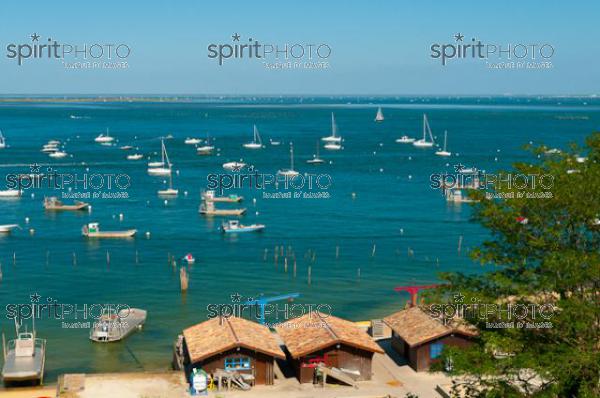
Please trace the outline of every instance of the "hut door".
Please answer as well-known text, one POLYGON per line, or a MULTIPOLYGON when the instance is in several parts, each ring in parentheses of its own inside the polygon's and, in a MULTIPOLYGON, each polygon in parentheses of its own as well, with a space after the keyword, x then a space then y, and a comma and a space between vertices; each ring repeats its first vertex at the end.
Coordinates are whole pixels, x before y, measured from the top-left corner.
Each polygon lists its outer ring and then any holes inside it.
POLYGON ((337 367, 339 366, 338 353, 336 352, 333 352, 326 354, 326 358, 325 361, 327 366, 330 367, 337 367))

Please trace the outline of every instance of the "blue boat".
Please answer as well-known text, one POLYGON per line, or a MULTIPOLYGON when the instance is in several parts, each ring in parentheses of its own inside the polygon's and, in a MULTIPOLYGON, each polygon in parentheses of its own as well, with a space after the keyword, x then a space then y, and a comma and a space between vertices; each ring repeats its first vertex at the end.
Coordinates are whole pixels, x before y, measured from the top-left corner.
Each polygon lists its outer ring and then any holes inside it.
POLYGON ((258 224, 244 225, 240 224, 238 220, 229 220, 228 222, 221 225, 221 229, 223 233, 236 233, 247 232, 262 231, 266 226, 262 224, 258 224))

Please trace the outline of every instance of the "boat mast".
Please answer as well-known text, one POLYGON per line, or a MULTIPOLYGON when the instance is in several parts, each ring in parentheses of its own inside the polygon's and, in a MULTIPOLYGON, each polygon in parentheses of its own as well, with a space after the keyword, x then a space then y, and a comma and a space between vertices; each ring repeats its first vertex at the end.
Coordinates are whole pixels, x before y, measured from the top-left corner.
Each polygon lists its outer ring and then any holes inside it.
POLYGON ((447 140, 447 130, 445 130, 444 135, 444 144, 443 151, 446 152, 447 140))
POLYGON ((333 111, 331 115, 331 119, 332 127, 331 125, 332 131, 332 136, 335 137, 336 137, 336 128, 334 115, 333 111))
POLYGON ((426 114, 424 114, 423 117, 423 136, 422 140, 425 141, 426 141, 426 127, 428 124, 426 114))
POLYGON ((293 148, 293 144, 291 141, 290 146, 290 155, 291 161, 290 159, 291 165, 291 166, 290 170, 294 171, 294 165, 293 148))

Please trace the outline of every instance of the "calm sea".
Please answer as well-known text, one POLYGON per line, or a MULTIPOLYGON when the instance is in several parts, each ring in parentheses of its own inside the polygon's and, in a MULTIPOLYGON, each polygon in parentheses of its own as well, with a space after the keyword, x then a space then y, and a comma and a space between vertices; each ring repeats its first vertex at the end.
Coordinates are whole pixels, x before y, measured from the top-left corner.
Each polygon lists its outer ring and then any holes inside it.
POLYGON ((49 381, 64 372, 98 372, 168 368, 173 340, 182 329, 206 319, 208 304, 231 303, 230 295, 236 293, 244 297, 269 296, 297 292, 302 296, 295 303, 328 304, 336 315, 354 320, 377 319, 403 307, 409 295, 394 292, 394 286, 435 283, 440 271, 483 272, 486 268, 470 260, 466 252, 487 237, 486 231, 472 221, 468 205, 448 205, 440 193, 429 187, 429 176, 459 164, 492 171, 528 158, 521 146, 531 141, 559 148, 572 141, 582 143, 585 136, 600 126, 600 100, 593 98, 391 98, 286 98, 199 98, 177 103, 1 103, 0 127, 11 147, 0 151, 0 174, 29 173, 31 163, 63 173, 126 174, 131 177, 127 199, 90 199, 92 212, 49 214, 42 209, 43 196, 61 194, 50 189, 28 190, 20 200, 0 200, 0 224, 16 223, 24 228, 0 239, 2 329, 8 338, 14 337, 14 325, 6 316, 7 304, 29 303, 32 293, 66 304, 120 303, 149 310, 144 330, 117 344, 97 345, 88 340, 89 329, 65 329, 59 320, 43 318, 35 322, 39 336, 48 339, 46 368, 49 381), (295 146, 295 168, 302 173, 330 174, 329 199, 264 199, 260 190, 245 188, 234 192, 245 196, 243 206, 249 209, 242 222, 266 224, 264 233, 225 237, 217 230, 222 219, 206 219, 197 210, 210 173, 222 173, 221 163, 242 159, 263 174, 289 167, 289 142, 295 146), (132 145, 145 155, 160 153, 160 137, 170 134, 175 138, 164 141, 174 166, 173 183, 181 195, 165 203, 155 192, 165 186, 165 178, 148 176, 145 161, 128 161, 120 145, 132 145), (423 113, 427 113, 432 130, 440 143, 447 129, 450 158, 435 157, 432 150, 395 143, 395 139, 405 134, 420 138, 423 113), (327 164, 316 166, 304 163, 312 156, 319 138, 330 134, 330 114, 334 111, 344 148, 337 152, 320 151, 327 164), (136 239, 93 242, 81 237, 81 226, 96 220, 106 230, 138 228, 136 239), (196 256, 196 264, 189 268, 190 289, 182 296, 177 269, 167 263, 168 254, 181 258, 188 252, 196 256), (198 157, 193 146, 183 144, 185 137, 205 138, 208 132, 219 150, 218 156, 198 157), (272 250, 279 245, 292 248, 298 261, 295 279, 291 260, 286 274, 281 257, 275 265, 272 250), (49 139, 62 140, 70 157, 54 160, 39 151, 49 139), (245 150, 240 145, 251 140, 253 123, 257 125, 267 148, 256 151, 245 150), (101 146, 92 140, 107 128, 119 142, 114 146, 101 146), (311 286, 307 282, 308 252, 314 253, 311 286), (382 124, 372 121, 380 104, 386 118, 382 124), (282 141, 281 146, 270 146, 269 138, 282 141), (463 251, 456 251, 461 235, 463 251))

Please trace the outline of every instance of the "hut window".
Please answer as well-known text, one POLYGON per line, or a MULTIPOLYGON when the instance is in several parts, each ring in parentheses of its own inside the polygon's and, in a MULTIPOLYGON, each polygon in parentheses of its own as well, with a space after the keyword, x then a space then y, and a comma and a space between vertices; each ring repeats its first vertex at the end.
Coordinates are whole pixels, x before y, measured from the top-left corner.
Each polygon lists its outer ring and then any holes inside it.
POLYGON ((250 358, 246 357, 242 357, 238 358, 226 358, 225 361, 225 369, 228 370, 251 369, 251 363, 250 358))
POLYGON ((443 347, 443 343, 434 343, 430 345, 430 357, 431 359, 435 359, 441 356, 442 351, 443 347))

